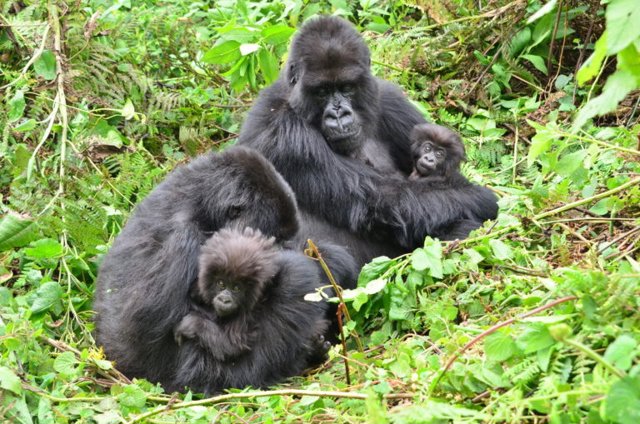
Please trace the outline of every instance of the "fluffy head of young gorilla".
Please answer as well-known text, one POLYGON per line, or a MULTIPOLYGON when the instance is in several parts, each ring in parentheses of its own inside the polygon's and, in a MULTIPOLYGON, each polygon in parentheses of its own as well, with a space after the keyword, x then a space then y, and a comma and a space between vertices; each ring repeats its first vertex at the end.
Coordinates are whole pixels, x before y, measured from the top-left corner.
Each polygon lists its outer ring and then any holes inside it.
POLYGON ((143 377, 175 389, 176 370, 179 347, 173 338, 173 328, 189 311, 193 302, 189 295, 190 287, 197 277, 199 256, 202 243, 214 232, 224 227, 250 227, 259 229, 267 236, 274 236, 278 241, 289 240, 298 230, 297 208, 294 195, 287 184, 264 157, 255 151, 244 147, 232 147, 224 152, 206 154, 175 170, 138 205, 103 261, 98 274, 94 305, 96 313, 96 341, 103 346, 108 358, 115 361, 119 370, 129 377, 143 377))
POLYGON ((415 169, 412 177, 416 174, 423 177, 435 176, 446 177, 453 177, 455 173, 459 172, 461 162, 465 160, 465 150, 460 136, 451 130, 436 124, 423 124, 415 126, 410 135, 412 146, 412 152, 414 159, 415 169))
POLYGON ((286 66, 286 78, 291 88, 289 103, 298 114, 320 131, 333 151, 347 155, 360 148, 366 139, 378 113, 378 86, 370 71, 370 52, 361 36, 352 25, 341 19, 325 16, 307 22, 293 40, 286 66))

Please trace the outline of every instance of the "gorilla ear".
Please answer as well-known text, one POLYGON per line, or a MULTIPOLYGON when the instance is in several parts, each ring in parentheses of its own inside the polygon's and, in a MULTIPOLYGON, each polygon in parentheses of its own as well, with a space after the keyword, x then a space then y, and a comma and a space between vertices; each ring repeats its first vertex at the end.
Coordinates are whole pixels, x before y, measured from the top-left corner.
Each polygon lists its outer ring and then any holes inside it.
POLYGON ((291 63, 289 64, 288 73, 288 77, 289 83, 290 85, 294 85, 298 82, 298 77, 297 73, 298 71, 298 67, 297 63, 291 63))

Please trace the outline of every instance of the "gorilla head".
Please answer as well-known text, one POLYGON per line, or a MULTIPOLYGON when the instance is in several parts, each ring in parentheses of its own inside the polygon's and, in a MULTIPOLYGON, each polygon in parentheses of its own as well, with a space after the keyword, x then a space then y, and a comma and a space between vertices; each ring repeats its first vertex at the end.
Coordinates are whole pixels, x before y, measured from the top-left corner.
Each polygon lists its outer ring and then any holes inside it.
POLYGON ((286 69, 286 80, 291 87, 289 103, 301 117, 321 132, 333 151, 347 155, 359 148, 367 137, 365 133, 374 124, 377 113, 378 87, 370 72, 370 52, 363 39, 353 26, 346 21, 338 18, 324 16, 310 21, 304 25, 293 41, 286 69))
POLYGON ((277 249, 274 238, 266 238, 258 231, 247 227, 242 232, 224 229, 216 233, 202 246, 199 263, 200 268, 197 283, 194 287, 194 296, 215 311, 217 317, 224 318, 231 318, 235 316, 250 313, 261 297, 266 284, 273 279, 278 270, 277 261, 277 249))
POLYGON ((465 159, 465 155, 464 146, 459 136, 452 131, 444 127, 433 124, 421 124, 415 126, 410 135, 415 168, 410 178, 421 176, 422 177, 450 177, 459 170, 460 163, 465 159))

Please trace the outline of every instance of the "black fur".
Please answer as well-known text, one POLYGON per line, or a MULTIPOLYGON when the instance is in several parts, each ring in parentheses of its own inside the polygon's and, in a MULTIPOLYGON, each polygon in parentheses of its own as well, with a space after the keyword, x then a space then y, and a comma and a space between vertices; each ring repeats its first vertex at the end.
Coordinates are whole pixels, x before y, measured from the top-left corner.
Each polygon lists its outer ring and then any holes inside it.
POLYGON ((203 249, 200 276, 194 288, 194 296, 201 303, 179 323, 175 332, 183 341, 179 362, 177 385, 195 387, 211 394, 226 388, 241 388, 246 386, 265 387, 281 381, 323 361, 330 345, 324 338, 329 323, 326 319, 328 303, 304 301, 304 296, 315 291, 326 278, 313 260, 298 252, 283 250, 257 232, 247 229, 243 231, 222 230, 212 236, 203 249), (234 314, 219 316, 217 307, 211 301, 218 280, 228 284, 238 283, 245 288, 241 298, 244 302, 234 314))
POLYGON ((313 224, 339 228, 348 241, 345 245, 359 258, 371 259, 372 254, 396 254, 422 245, 426 235, 439 235, 453 224, 467 218, 478 223, 497 216, 496 196, 488 189, 470 184, 436 190, 407 178, 413 168, 409 134, 415 125, 425 123, 424 119, 396 86, 372 76, 370 70, 370 53, 362 38, 350 23, 340 18, 327 16, 308 21, 293 39, 286 66, 279 80, 263 91, 250 111, 241 131, 239 143, 257 149, 267 157, 293 188, 302 212, 317 219, 313 224), (370 250, 372 242, 378 246, 370 250))
MULTIPOLYGON (((185 384, 195 390, 204 390, 210 387, 227 387, 227 383, 215 380, 219 375, 213 356, 188 343, 181 347, 174 339, 174 329, 193 308, 194 303, 189 294, 191 285, 197 279, 201 246, 212 233, 226 227, 237 228, 251 227, 259 229, 267 236, 274 236, 278 243, 292 243, 298 228, 297 208, 293 192, 268 161, 254 150, 235 146, 221 154, 207 154, 175 170, 137 207, 102 263, 98 277, 94 306, 96 313, 96 341, 103 346, 108 358, 115 361, 117 368, 130 377, 143 377, 163 384, 167 390, 181 390, 185 384)), ((292 252, 282 254, 292 256, 279 269, 287 269, 292 283, 317 284, 318 265, 292 252)), ((356 279, 355 265, 343 248, 328 246, 328 256, 338 258, 333 269, 338 278, 351 287, 356 279)), ((282 369, 275 367, 272 380, 262 376, 270 372, 270 358, 264 357, 253 366, 265 369, 257 380, 251 381, 239 376, 235 381, 258 385, 282 377, 282 369)), ((268 328, 272 337, 278 333, 277 323, 272 322, 268 328)), ((285 335, 292 329, 282 329, 285 335)))

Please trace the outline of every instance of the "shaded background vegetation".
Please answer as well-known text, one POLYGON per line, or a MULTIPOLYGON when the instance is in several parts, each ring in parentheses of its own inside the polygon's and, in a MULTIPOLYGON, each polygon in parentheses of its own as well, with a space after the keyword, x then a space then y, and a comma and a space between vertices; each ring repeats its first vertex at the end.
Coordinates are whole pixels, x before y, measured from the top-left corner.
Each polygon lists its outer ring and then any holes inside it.
POLYGON ((0 393, 0 418, 15 423, 97 422, 350 422, 439 423, 443 422, 636 423, 640 421, 640 218, 639 197, 640 8, 635 1, 522 0, 320 1, 285 0, 271 1, 22 1, 0 3, 0 393), (400 258, 375 260, 362 271, 359 289, 345 294, 352 319, 345 324, 350 350, 333 349, 331 360, 319 371, 257 396, 250 389, 199 401, 197 394, 174 396, 145 381, 129 381, 106 360, 92 339, 91 301, 98 264, 134 206, 174 167, 197 154, 233 143, 244 115, 260 88, 275 80, 295 27, 318 12, 342 15, 359 27, 372 49, 374 74, 399 83, 428 118, 462 133, 470 159, 463 169, 470 179, 493 188, 500 195, 501 216, 464 242, 444 244, 427 238, 424 247, 400 258), (348 357, 350 384, 342 361, 348 357))

